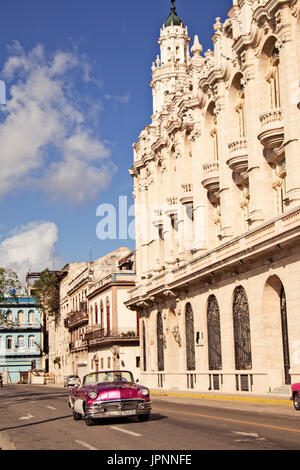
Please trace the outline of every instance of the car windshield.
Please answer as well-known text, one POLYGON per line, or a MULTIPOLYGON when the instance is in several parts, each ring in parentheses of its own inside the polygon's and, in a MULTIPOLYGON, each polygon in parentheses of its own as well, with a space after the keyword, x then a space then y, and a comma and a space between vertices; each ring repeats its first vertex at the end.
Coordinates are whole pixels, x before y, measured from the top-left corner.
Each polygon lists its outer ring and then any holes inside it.
POLYGON ((92 373, 86 376, 85 377, 84 381, 84 385, 92 385, 102 383, 122 383, 131 382, 129 383, 135 382, 131 373, 127 371, 103 371, 105 372, 100 372, 92 373))

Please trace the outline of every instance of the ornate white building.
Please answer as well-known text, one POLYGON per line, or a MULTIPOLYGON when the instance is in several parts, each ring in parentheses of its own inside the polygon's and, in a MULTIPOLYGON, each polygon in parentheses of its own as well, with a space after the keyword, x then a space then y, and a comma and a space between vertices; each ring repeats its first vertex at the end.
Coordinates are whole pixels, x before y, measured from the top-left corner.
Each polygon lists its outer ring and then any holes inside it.
POLYGON ((141 350, 141 381, 153 387, 207 390, 267 392, 300 379, 300 244, 300 87, 300 0, 234 0, 224 24, 217 17, 212 38, 213 49, 203 52, 197 36, 191 41, 187 28, 177 14, 172 0, 171 13, 161 29, 159 39, 160 53, 152 67, 153 113, 151 123, 143 130, 134 146, 134 163, 130 171, 133 177, 136 208, 137 252, 137 282, 126 305, 140 314, 141 350))

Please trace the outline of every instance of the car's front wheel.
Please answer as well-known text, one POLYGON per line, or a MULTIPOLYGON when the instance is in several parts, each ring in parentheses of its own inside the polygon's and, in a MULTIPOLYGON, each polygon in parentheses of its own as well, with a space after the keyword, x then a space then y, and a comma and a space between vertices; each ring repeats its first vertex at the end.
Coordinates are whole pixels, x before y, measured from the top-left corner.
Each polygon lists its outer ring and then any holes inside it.
POLYGON ((293 401, 294 407, 296 410, 300 410, 300 395, 297 393, 296 392, 293 396, 293 401))
POLYGON ((84 419, 87 426, 91 426, 94 425, 94 420, 88 416, 85 416, 84 419))
POLYGON ((73 418, 75 421, 83 419, 82 418, 82 416, 78 413, 73 410, 73 418))

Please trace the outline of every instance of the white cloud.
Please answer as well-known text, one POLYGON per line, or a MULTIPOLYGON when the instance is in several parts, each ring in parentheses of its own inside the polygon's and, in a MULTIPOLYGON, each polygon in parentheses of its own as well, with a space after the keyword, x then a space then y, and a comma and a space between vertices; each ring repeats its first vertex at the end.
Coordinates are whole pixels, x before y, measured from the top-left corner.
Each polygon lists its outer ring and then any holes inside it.
POLYGON ((109 176, 117 169, 110 160, 111 153, 108 147, 94 135, 92 124, 86 122, 87 113, 80 107, 76 96, 75 79, 80 71, 82 82, 90 82, 90 67, 85 57, 80 57, 74 52, 57 51, 52 58, 47 58, 42 45, 37 46, 27 54, 19 43, 15 42, 10 51, 10 56, 3 67, 2 76, 5 80, 14 82, 10 89, 10 96, 5 107, 5 118, 0 124, 0 197, 16 188, 29 187, 43 191, 49 196, 64 199, 72 203, 82 203, 96 196, 100 190, 106 189, 110 181, 109 176), (78 182, 83 183, 80 188, 74 185, 78 182), (57 172, 58 179, 54 179, 57 172))
POLYGON ((56 269, 60 268, 59 264, 61 262, 56 255, 56 244, 58 240, 58 229, 55 223, 51 222, 32 222, 28 224, 18 227, 11 232, 10 236, 0 243, 0 254, 1 266, 14 270, 18 275, 21 283, 24 283, 26 275, 29 270, 34 271, 40 271, 47 268, 52 269, 54 260, 56 261, 56 269))
POLYGON ((105 97, 107 100, 111 100, 119 104, 125 104, 129 102, 131 97, 131 94, 129 93, 125 93, 125 94, 121 96, 117 95, 114 95, 106 94, 105 97))

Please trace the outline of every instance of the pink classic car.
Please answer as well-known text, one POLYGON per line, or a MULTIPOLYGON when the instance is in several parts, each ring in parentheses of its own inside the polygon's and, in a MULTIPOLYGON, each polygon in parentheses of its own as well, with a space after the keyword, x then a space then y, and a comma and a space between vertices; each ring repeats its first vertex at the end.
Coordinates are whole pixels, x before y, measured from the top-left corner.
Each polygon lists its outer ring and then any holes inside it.
POLYGON ((96 419, 119 417, 136 416, 139 421, 148 421, 152 407, 148 388, 142 386, 135 383, 132 373, 128 371, 118 371, 104 371, 91 373, 83 377, 82 385, 73 387, 70 393, 69 400, 69 406, 72 408, 74 420, 79 420, 83 418, 88 426, 92 425, 96 419))
POLYGON ((293 383, 291 387, 291 400, 293 401, 294 407, 296 410, 300 410, 300 383, 293 383))

